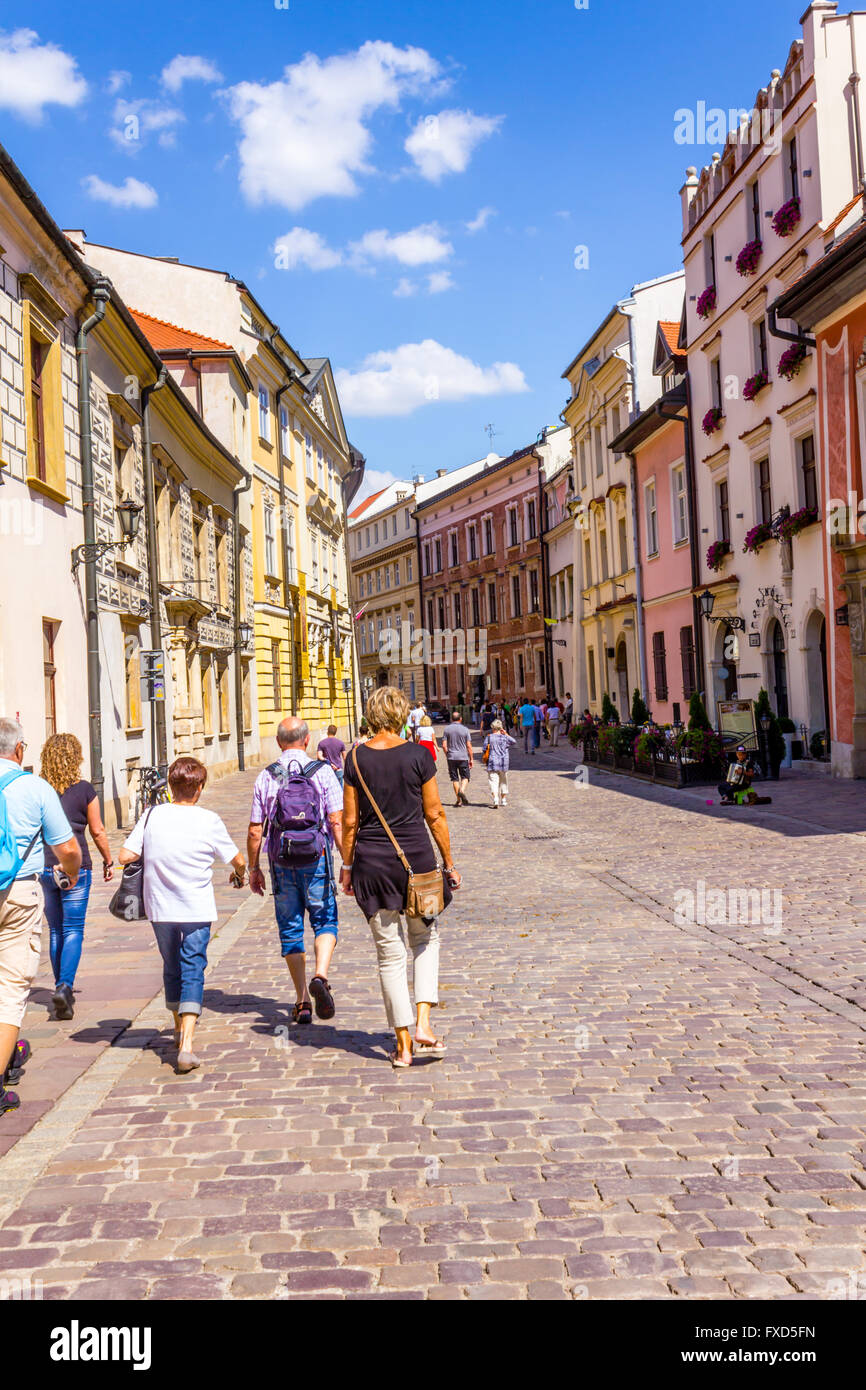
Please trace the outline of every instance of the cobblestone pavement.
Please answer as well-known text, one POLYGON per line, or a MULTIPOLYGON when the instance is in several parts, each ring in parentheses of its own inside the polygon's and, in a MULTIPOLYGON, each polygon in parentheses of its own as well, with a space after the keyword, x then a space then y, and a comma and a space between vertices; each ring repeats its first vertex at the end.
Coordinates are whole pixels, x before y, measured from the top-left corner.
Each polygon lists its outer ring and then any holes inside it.
MULTIPOLYGON (((479 767, 468 808, 448 812, 465 887, 444 920, 443 991, 437 1026, 450 1042, 447 1060, 392 1073, 369 931, 353 903, 341 905, 342 935, 332 970, 338 1017, 303 1031, 288 1027, 288 974, 279 958, 271 905, 222 891, 223 926, 214 943, 198 1045, 205 1067, 185 1078, 174 1074, 153 949, 144 930, 106 925, 96 912, 84 960, 75 1024, 45 1024, 45 972, 27 1031, 39 1048, 25 1079, 14 1141, 0 1162, 0 1279, 35 1277, 49 1298, 784 1299, 866 1296, 866 1082, 863 1075, 866 987, 862 874, 866 789, 799 777, 773 787, 771 808, 723 811, 712 790, 668 791, 605 774, 576 783, 570 749, 516 757, 510 807, 493 813, 479 767), (751 921, 718 920, 718 893, 738 887, 774 891, 751 921)), ((252 777, 218 783, 208 801, 241 831, 252 777)))

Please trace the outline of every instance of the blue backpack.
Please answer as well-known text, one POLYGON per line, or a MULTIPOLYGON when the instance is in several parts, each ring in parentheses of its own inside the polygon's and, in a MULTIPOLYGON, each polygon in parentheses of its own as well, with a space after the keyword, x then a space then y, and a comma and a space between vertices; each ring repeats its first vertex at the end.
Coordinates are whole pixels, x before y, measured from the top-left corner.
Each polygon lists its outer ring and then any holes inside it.
POLYGON ((271 862, 284 866, 305 866, 314 863, 325 849, 327 838, 323 823, 318 793, 311 781, 326 764, 322 761, 310 762, 303 770, 300 766, 287 767, 278 761, 266 770, 279 785, 275 804, 267 825, 267 846, 271 862))
POLYGON ((41 827, 34 836, 23 857, 19 854, 17 842, 9 821, 5 790, 10 784, 26 774, 22 769, 16 769, 0 778, 0 892, 8 890, 18 876, 41 833, 41 827))

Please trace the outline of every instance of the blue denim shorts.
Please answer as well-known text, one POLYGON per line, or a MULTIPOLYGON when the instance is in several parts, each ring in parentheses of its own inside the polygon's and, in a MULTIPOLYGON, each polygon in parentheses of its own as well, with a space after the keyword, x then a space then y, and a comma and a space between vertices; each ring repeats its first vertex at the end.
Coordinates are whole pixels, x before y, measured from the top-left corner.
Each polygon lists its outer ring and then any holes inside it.
POLYGON ((329 854, 326 850, 314 864, 296 868, 275 864, 271 865, 272 883, 275 900, 276 916, 283 956, 304 953, 305 912, 309 914, 310 923, 316 936, 328 934, 338 937, 338 910, 330 864, 329 854))

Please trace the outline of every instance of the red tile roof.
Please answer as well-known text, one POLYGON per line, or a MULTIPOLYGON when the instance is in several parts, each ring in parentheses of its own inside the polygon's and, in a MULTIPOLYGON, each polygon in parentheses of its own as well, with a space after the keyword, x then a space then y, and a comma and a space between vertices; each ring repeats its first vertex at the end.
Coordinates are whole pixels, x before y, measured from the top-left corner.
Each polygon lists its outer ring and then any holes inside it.
POLYGON ((367 498, 357 507, 349 513, 349 519, 355 519, 361 515, 372 503, 384 493, 388 489, 384 488, 367 498))
POLYGON ((672 355, 681 355, 681 350, 678 346, 680 331, 680 322, 659 321, 659 326, 672 355))
POLYGON ((209 351, 232 351, 230 345, 190 331, 166 321, 133 309, 131 315, 154 349, 158 352, 165 352, 194 350, 209 351))

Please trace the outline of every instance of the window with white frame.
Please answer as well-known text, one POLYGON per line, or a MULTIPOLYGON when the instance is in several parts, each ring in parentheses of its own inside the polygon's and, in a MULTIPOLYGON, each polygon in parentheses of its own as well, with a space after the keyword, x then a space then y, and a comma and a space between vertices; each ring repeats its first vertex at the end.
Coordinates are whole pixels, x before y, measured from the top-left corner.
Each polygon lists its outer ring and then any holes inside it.
POLYGON ((647 556, 652 557, 658 554, 658 523, 656 489, 655 481, 653 479, 644 486, 644 504, 646 524, 647 556))
POLYGON ((259 415, 259 437, 266 442, 270 442, 271 436, 270 395, 266 386, 259 384, 258 393, 259 415))
POLYGON ((287 459, 290 458, 291 451, 290 444, 290 418, 288 409, 285 405, 281 403, 280 408, 280 444, 282 456, 287 459))
POLYGON ((319 488, 323 491, 325 490, 325 459, 324 452, 321 445, 317 445, 317 479, 319 488))
POLYGON ((276 576, 277 570, 276 536, 275 531, 275 516, 273 504, 266 500, 264 507, 264 555, 265 571, 268 576, 276 576))
POLYGON ((413 583, 413 560, 411 556, 406 558, 406 583, 413 583))
POLYGON ((488 556, 493 554, 494 548, 493 517, 488 514, 484 519, 483 523, 484 545, 484 553, 488 556))
POLYGON ((308 480, 315 482, 315 466, 314 459, 313 440, 311 435, 308 431, 305 435, 305 455, 306 475, 308 480))
POLYGON ((411 515, 409 509, 404 509, 404 529, 408 532, 411 528, 411 515))
POLYGON ((457 567, 459 564, 459 546, 458 533, 452 530, 449 534, 450 562, 451 567, 457 567))
POLYGON ((286 544, 288 571, 288 580, 291 584, 297 582, 295 531, 295 518, 290 514, 284 518, 286 533, 286 544))
POLYGON ((318 591, 319 587, 319 541, 316 535, 312 534, 310 538, 311 550, 311 568, 313 589, 318 591))
POLYGON ((674 545, 679 544, 687 540, 689 534, 686 483, 686 473, 684 465, 678 464, 671 469, 671 495, 673 515, 673 529, 674 545))
POLYGON ((508 533, 507 546, 512 547, 516 546, 520 543, 517 507, 509 507, 507 515, 507 521, 508 533))

